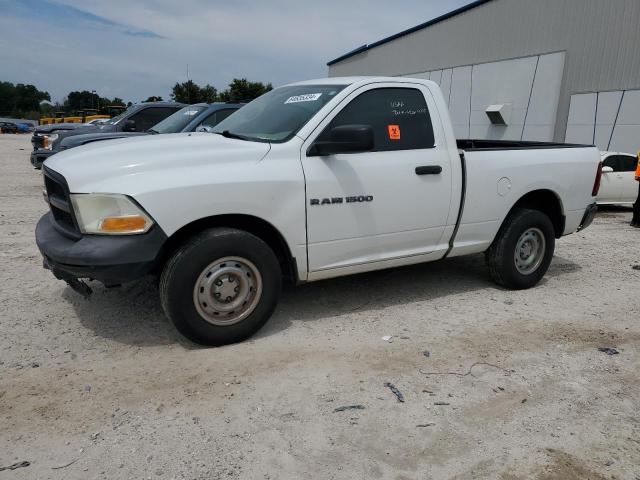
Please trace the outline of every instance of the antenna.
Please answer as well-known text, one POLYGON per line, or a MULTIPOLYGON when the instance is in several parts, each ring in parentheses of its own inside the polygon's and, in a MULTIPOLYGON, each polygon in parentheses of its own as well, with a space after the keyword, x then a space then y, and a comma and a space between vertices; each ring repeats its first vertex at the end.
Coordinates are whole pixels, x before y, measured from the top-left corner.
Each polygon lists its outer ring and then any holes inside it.
POLYGON ((188 104, 191 104, 190 98, 190 94, 189 73, 189 66, 187 62, 186 66, 187 82, 187 90, 188 104))

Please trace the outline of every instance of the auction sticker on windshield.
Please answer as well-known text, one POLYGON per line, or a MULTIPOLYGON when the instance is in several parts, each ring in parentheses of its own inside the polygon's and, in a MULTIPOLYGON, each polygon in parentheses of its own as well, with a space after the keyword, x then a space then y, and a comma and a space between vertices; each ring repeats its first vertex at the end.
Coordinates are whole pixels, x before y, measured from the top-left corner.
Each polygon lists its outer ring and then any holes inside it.
POLYGON ((286 104, 293 103, 304 102, 315 101, 319 99, 322 94, 323 93, 315 93, 311 94, 307 94, 294 96, 289 97, 284 103, 286 104))

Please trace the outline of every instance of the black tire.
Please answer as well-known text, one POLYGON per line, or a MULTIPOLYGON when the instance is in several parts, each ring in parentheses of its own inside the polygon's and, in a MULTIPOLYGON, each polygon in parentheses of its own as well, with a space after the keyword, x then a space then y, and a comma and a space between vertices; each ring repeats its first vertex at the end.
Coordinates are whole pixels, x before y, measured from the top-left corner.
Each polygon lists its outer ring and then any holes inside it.
POLYGON ((492 278, 496 283, 510 289, 526 289, 535 286, 545 274, 552 260, 555 247, 555 237, 553 224, 547 215, 537 210, 516 208, 508 216, 501 227, 492 244, 485 254, 486 261, 492 278), (515 258, 516 246, 522 235, 531 229, 536 229, 543 233, 545 244, 542 259, 537 267, 532 271, 526 274, 521 273, 518 269, 515 258))
POLYGON ((212 346, 217 346, 239 342, 249 337, 259 330, 270 317, 275 309, 281 292, 282 280, 279 262, 271 248, 259 238, 245 231, 229 228, 213 228, 202 232, 182 245, 169 259, 161 274, 159 288, 161 304, 165 313, 183 335, 196 343, 212 346), (194 289, 197 281, 212 262, 227 257, 240 257, 251 262, 259 272, 262 282, 262 291, 253 310, 245 318, 231 325, 216 325, 208 321, 198 311, 194 297, 194 289))

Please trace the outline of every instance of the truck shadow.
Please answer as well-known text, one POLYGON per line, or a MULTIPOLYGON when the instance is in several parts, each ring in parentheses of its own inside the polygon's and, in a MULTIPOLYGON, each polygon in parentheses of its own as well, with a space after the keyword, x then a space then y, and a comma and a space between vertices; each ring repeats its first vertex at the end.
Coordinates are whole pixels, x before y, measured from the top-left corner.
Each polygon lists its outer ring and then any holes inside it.
POLYGON ((603 212, 628 213, 633 211, 633 207, 630 205, 598 205, 598 213, 603 212))
POLYGON ((62 297, 71 304, 78 318, 84 327, 101 337, 113 340, 121 343, 139 346, 166 345, 184 341, 186 346, 190 344, 187 340, 184 340, 165 316, 161 307, 156 282, 151 278, 114 288, 105 288, 100 282, 88 282, 94 292, 88 300, 81 297, 69 287, 64 288, 62 297))
MULTIPOLYGON (((375 312, 396 305, 428 301, 472 291, 483 290, 506 290, 492 282, 485 264, 483 255, 471 255, 434 262, 361 274, 312 283, 285 290, 280 304, 273 317, 255 337, 258 338, 276 333, 287 328, 292 322, 313 320, 350 314, 357 311, 375 312)), ((548 279, 577 271, 582 268, 573 262, 561 257, 555 256, 547 273, 539 285, 544 285, 548 279)))
MULTIPOLYGON (((481 289, 501 290, 491 281, 482 255, 472 255, 430 263, 366 273, 302 285, 285 287, 281 301, 273 316, 261 331, 256 334, 255 339, 263 338, 287 329, 293 322, 312 321, 349 314, 358 311, 375 311, 396 305, 430 300, 481 289)), ((95 281, 91 285, 95 292, 89 300, 82 299, 67 286, 62 296, 71 303, 81 324, 99 336, 133 346, 147 346, 166 345, 178 343, 188 349, 202 348, 182 337, 165 316, 161 308, 156 283, 152 278, 118 288, 107 289, 95 281)), ((579 266, 567 259, 555 256, 547 275, 549 277, 561 276, 579 270, 579 266)))

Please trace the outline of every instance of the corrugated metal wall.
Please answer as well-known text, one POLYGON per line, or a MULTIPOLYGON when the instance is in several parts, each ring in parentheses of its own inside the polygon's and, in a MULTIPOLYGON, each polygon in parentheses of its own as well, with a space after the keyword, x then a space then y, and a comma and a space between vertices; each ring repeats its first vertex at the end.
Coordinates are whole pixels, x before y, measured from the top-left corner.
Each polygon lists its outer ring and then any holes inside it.
POLYGON ((563 141, 568 116, 570 96, 576 93, 640 88, 640 0, 494 0, 488 3, 432 26, 397 39, 335 64, 329 68, 329 76, 356 75, 410 75, 415 73, 560 51, 566 51, 564 79, 560 96, 556 124, 555 140, 563 141))

